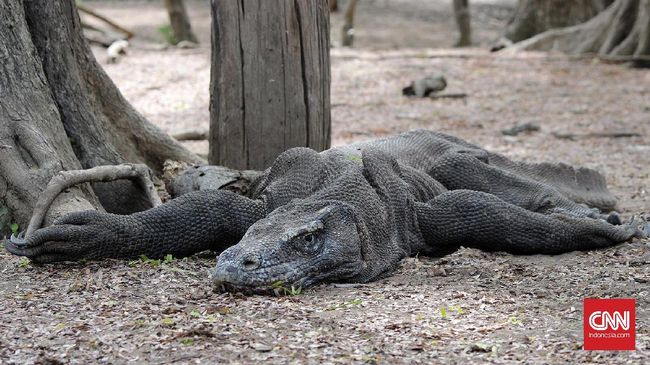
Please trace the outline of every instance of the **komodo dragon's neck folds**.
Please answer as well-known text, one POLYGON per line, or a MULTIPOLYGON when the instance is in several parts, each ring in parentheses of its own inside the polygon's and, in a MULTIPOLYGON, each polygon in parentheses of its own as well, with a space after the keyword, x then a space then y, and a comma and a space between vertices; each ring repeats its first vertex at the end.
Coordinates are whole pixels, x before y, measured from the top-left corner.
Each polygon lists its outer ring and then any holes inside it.
POLYGON ((159 207, 127 216, 93 212, 72 213, 52 226, 38 230, 24 241, 5 243, 8 251, 41 262, 110 257, 131 257, 144 254, 150 257, 185 256, 208 249, 222 251, 211 275, 216 287, 249 292, 266 292, 280 285, 304 288, 322 282, 367 282, 389 275, 403 258, 416 254, 438 256, 452 252, 462 245, 492 251, 504 251, 520 254, 552 254, 605 247, 645 235, 634 225, 621 225, 617 213, 603 214, 615 208, 616 200, 607 188, 604 177, 594 170, 560 164, 515 162, 454 137, 425 130, 417 130, 391 137, 332 149, 319 153, 306 148, 294 148, 280 155, 271 167, 254 182, 252 194, 246 197, 219 190, 207 190, 189 193, 159 207))

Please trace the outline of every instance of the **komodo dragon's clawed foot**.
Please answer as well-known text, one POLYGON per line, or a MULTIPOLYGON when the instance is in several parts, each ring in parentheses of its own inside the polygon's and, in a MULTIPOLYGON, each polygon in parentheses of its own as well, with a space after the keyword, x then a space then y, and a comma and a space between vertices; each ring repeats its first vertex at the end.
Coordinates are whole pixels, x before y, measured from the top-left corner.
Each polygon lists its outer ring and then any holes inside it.
POLYGON ((118 252, 120 247, 111 243, 124 232, 133 232, 136 228, 127 224, 131 221, 128 216, 123 216, 93 211, 81 211, 71 213, 57 220, 50 226, 37 230, 28 236, 22 232, 16 235, 12 235, 5 243, 5 248, 15 255, 28 257, 32 261, 36 263, 47 263, 51 262, 75 260, 83 258, 92 259, 104 257, 113 253, 111 250, 118 252))
POLYGON ((636 228, 637 232, 635 237, 641 239, 650 237, 650 222, 647 218, 643 216, 639 216, 638 219, 641 221, 637 223, 637 217, 638 216, 633 216, 629 221, 628 225, 636 228))
POLYGON ((21 251, 25 249, 27 245, 27 242, 24 237, 24 231, 22 231, 17 234, 12 233, 10 237, 5 242, 5 248, 12 253, 17 254, 21 251))
MULTIPOLYGON (((42 253, 42 249, 37 246, 31 245, 25 237, 25 233, 26 232, 22 231, 17 234, 12 234, 9 238, 5 240, 4 247, 11 253, 20 256, 26 256, 32 258, 38 256, 42 253)), ((38 263, 41 261, 32 259, 32 261, 38 263)))

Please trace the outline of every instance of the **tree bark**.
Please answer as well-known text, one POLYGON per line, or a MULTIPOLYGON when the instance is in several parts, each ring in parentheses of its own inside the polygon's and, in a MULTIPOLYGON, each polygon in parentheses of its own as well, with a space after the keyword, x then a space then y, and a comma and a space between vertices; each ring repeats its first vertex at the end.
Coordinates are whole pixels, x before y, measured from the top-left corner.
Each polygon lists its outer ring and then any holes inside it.
POLYGON ((183 0, 164 0, 168 12, 174 40, 174 45, 182 41, 187 41, 195 43, 198 43, 198 39, 193 32, 189 18, 183 0))
MULTIPOLYGON (((124 163, 145 163, 155 171, 161 171, 164 160, 171 159, 193 163, 202 161, 152 125, 133 109, 97 63, 81 32, 82 27, 73 0, 48 1, 22 0, 6 0, 0 3, 0 68, 0 157, 0 210, 7 220, 25 225, 37 199, 49 181, 58 171, 124 163)), ((56 200, 46 219, 74 210, 93 208, 119 213, 128 213, 151 206, 139 184, 128 181, 111 183, 97 183, 90 187, 74 188, 56 200)))
POLYGON ((632 61, 638 66, 647 67, 650 62, 650 0, 616 0, 613 4, 595 17, 584 23, 575 26, 551 30, 538 35, 509 47, 511 51, 528 50, 558 51, 573 54, 596 54, 604 58, 625 59, 632 61))
POLYGON ((570 26, 582 23, 590 19, 596 15, 612 2, 611 0, 520 0, 510 21, 505 30, 504 37, 513 42, 518 42, 550 29, 570 26))
MULTIPOLYGON (((0 231, 4 234, 8 233, 10 223, 18 223, 20 227, 25 228, 40 194, 51 178, 60 170, 79 169, 81 166, 67 137, 42 67, 41 61, 31 40, 21 0, 9 0, 0 2, 0 90, 0 161, 0 231)), ((56 199, 49 211, 46 221, 50 221, 68 212, 84 209, 100 208, 100 203, 87 185, 80 188, 73 188, 56 199)))
POLYGON ((212 0, 212 56, 210 112, 210 142, 209 163, 242 170, 247 169, 261 170, 269 166, 278 154, 291 147, 306 146, 320 151, 330 146, 330 92, 328 4, 326 0, 294 0, 272 1, 261 0, 241 1, 224 1, 212 0))
POLYGON ((455 46, 462 47, 471 46, 471 19, 469 7, 469 0, 453 0, 453 5, 455 18, 458 26, 460 35, 458 40, 455 46))

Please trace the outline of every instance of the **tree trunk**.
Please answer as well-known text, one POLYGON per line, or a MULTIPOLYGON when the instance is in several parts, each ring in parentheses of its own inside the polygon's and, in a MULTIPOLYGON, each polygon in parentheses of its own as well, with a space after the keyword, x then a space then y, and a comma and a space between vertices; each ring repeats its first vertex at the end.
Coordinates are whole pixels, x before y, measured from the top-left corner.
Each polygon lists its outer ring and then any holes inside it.
POLYGON ((273 1, 260 0, 242 1, 224 1, 212 0, 212 57, 210 113, 210 142, 209 163, 237 169, 265 169, 282 152, 291 147, 304 146, 319 150, 327 149, 330 144, 330 109, 329 28, 328 5, 326 0, 295 0, 273 1))
MULTIPOLYGON (((79 17, 73 0, 47 1, 21 0, 6 0, 0 3, 0 74, 0 96, 0 208, 5 207, 10 220, 22 224, 26 223, 37 198, 53 175, 58 171, 116 164, 126 162, 145 163, 156 171, 161 170, 165 158, 193 163, 202 161, 148 122, 130 106, 96 61, 82 35, 79 17)), ((119 213, 127 213, 148 207, 149 203, 139 185, 128 181, 93 184, 93 188, 71 189, 70 193, 57 199, 49 216, 57 216, 70 211, 93 207, 119 213)))
POLYGON ((328 3, 330 12, 337 12, 338 10, 338 4, 337 0, 329 0, 328 3))
POLYGON ((174 44, 176 44, 182 41, 187 41, 195 43, 199 42, 192 30, 190 21, 183 0, 164 0, 169 15, 174 44))
POLYGON ((613 4, 595 17, 585 23, 570 27, 551 30, 516 44, 509 48, 513 51, 524 50, 548 50, 559 51, 571 54, 596 54, 606 58, 629 60, 634 62, 636 66, 647 67, 650 62, 650 0, 616 0, 613 4))
MULTIPOLYGON (((42 67, 41 61, 31 40, 21 0, 9 0, 0 2, 0 87, 0 162, 0 232, 6 234, 9 230, 9 223, 17 223, 24 228, 30 217, 39 195, 53 175, 60 170, 81 168, 65 132, 42 67)), ((89 187, 71 189, 56 200, 49 212, 47 220, 51 220, 67 212, 83 209, 100 208, 99 203, 89 187)))
POLYGON ((512 17, 504 32, 504 37, 513 42, 517 42, 531 37, 535 35, 551 29, 570 26, 582 23, 590 19, 596 15, 612 2, 611 0, 573 0, 569 1, 563 0, 519 0, 518 4, 512 17))
POLYGON ((469 0, 453 0, 453 5, 455 18, 458 25, 459 29, 460 36, 456 46, 461 47, 471 46, 471 20, 469 8, 469 0))
POLYGON ((354 21, 356 10, 357 0, 349 0, 344 15, 344 23, 342 29, 342 45, 347 47, 351 47, 354 42, 354 21))

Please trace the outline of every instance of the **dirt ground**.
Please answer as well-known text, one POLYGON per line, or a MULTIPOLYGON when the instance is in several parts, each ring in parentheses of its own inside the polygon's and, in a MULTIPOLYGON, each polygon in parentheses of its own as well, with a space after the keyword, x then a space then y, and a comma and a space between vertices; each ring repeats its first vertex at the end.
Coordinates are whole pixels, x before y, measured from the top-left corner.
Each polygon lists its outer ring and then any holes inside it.
MULTIPOLYGON (((415 258, 406 260, 391 278, 364 285, 323 285, 292 297, 270 297, 212 293, 206 272, 216 262, 211 254, 166 262, 113 260, 36 267, 0 251, 0 362, 5 363, 347 363, 530 363, 534 364, 565 363, 641 364, 650 362, 650 240, 637 240, 604 250, 551 256, 517 256, 464 249, 441 259, 415 258), (582 351, 582 299, 589 297, 629 297, 637 299, 636 352, 582 351)), ((490 54, 481 48, 449 49, 456 31, 448 1, 378 0, 360 2, 356 49, 332 48, 332 91, 333 145, 424 127, 453 134, 516 159, 561 161, 603 170, 625 216, 650 215, 650 72, 585 60, 571 60, 558 55, 526 54, 511 56, 490 54), (420 77, 442 73, 448 80, 448 92, 467 93, 466 99, 411 99, 401 96, 401 88, 420 77), (558 139, 553 133, 584 133, 622 131, 638 133, 640 137, 558 139), (542 130, 513 137, 502 136, 500 130, 521 122, 538 122, 542 130)), ((206 2, 190 2, 191 16, 202 44, 198 49, 156 50, 152 43, 160 41, 156 28, 165 22, 165 13, 157 2, 88 3, 143 35, 120 63, 104 67, 129 100, 150 120, 167 131, 208 126, 209 18, 206 2)), ((474 29, 480 46, 495 38, 506 17, 502 11, 511 2, 476 1, 474 29)), ((334 45, 339 39, 340 13, 332 17, 334 45)), ((205 143, 187 144, 199 154, 208 151, 205 143)), ((104 63, 103 50, 97 50, 98 59, 104 63)))

